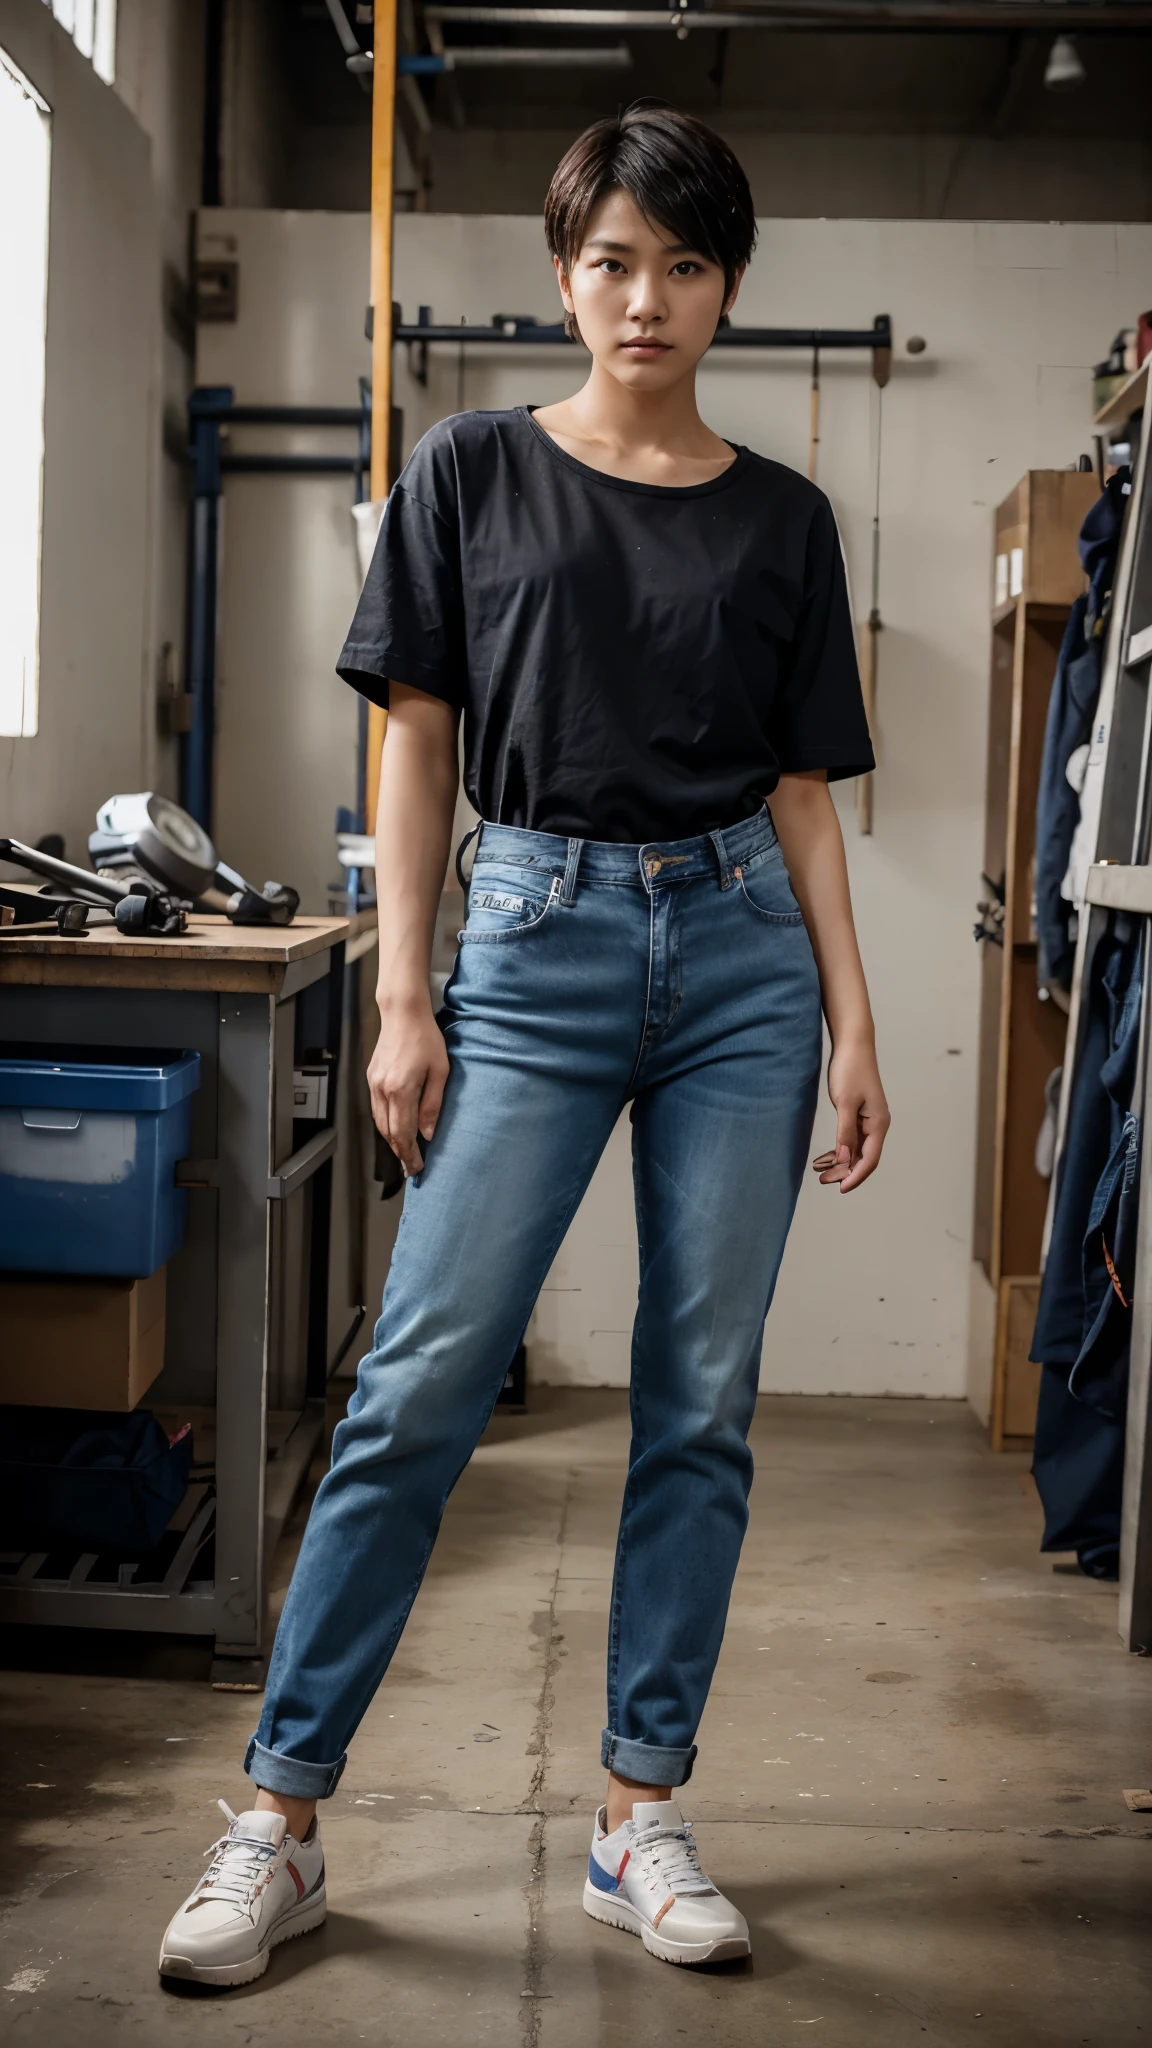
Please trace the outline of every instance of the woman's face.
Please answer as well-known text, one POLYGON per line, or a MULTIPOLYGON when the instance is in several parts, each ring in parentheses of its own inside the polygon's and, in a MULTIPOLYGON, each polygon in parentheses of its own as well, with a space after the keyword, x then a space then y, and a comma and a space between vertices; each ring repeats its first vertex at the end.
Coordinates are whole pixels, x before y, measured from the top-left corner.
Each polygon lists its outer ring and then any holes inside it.
POLYGON ((627 387, 640 391, 663 391, 691 374, 713 339, 719 319, 735 300, 742 270, 726 298, 723 269, 694 248, 675 245, 668 235, 648 222, 630 196, 618 188, 605 196, 592 213, 584 243, 569 275, 554 258, 564 307, 576 317, 581 337, 599 365, 627 387))

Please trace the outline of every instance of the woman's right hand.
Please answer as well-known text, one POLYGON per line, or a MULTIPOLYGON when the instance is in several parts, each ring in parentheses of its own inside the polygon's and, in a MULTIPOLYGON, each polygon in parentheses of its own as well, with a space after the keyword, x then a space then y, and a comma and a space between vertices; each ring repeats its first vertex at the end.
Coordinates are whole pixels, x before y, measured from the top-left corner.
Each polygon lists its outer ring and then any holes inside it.
POLYGON ((450 1064, 444 1039, 435 1019, 429 997, 409 1004, 393 1002, 381 1005, 381 1031, 367 1071, 374 1122, 402 1164, 406 1177, 420 1173, 424 1163, 417 1139, 431 1140, 439 1115, 450 1064))

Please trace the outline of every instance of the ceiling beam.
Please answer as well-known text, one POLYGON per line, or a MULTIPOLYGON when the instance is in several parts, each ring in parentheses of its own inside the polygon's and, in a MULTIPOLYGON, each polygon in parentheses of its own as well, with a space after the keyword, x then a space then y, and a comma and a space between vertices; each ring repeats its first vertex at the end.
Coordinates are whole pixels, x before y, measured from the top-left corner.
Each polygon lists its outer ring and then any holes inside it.
POLYGON ((729 29, 888 30, 999 31, 1044 30, 1052 34, 1073 32, 1098 36, 1140 32, 1152 27, 1152 5, 1143 0, 1116 0, 1109 7, 1070 0, 1057 6, 1050 0, 757 0, 755 7, 716 9, 433 4, 423 9, 426 22, 513 27, 588 29, 613 28, 683 35, 684 31, 729 29))

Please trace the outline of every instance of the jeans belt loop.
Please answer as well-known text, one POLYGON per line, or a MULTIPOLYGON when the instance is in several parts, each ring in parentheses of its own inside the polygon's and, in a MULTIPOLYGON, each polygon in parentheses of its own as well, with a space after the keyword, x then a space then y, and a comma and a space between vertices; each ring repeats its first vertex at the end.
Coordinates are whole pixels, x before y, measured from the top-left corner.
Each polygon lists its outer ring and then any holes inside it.
POLYGON ((732 886, 732 875, 722 832, 717 829, 712 831, 708 835, 712 842, 717 856, 722 890, 726 890, 732 886))
POLYGON ((576 878, 584 842, 579 838, 570 838, 568 844, 568 855, 560 895, 560 902, 565 905, 571 905, 574 899, 576 878))

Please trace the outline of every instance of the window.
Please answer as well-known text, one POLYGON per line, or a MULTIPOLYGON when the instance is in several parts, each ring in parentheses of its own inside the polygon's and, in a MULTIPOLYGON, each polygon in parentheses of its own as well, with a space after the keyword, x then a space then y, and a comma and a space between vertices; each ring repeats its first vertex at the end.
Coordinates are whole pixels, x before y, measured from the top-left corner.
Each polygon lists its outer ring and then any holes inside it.
POLYGON ((56 19, 73 40, 81 53, 92 61, 95 71, 109 86, 113 83, 115 71, 115 38, 116 0, 45 0, 45 4, 50 4, 56 19))
POLYGON ((0 325, 0 492, 0 736, 31 736, 37 731, 40 566, 50 134, 49 109, 28 81, 0 49, 0 275, 4 280, 4 310, 0 325))

